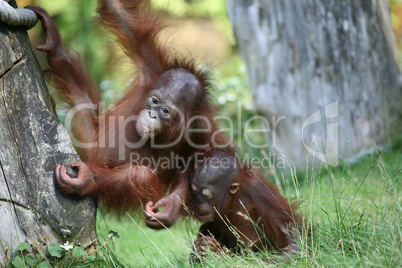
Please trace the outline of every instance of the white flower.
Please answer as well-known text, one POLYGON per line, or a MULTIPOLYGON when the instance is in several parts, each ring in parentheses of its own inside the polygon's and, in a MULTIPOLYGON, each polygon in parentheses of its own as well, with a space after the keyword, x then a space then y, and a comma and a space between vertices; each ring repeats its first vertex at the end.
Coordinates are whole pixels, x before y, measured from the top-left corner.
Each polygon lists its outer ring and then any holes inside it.
POLYGON ((60 245, 60 247, 61 247, 67 251, 71 250, 71 248, 72 250, 74 246, 73 243, 71 244, 70 245, 68 240, 65 244, 64 242, 64 245, 60 245))

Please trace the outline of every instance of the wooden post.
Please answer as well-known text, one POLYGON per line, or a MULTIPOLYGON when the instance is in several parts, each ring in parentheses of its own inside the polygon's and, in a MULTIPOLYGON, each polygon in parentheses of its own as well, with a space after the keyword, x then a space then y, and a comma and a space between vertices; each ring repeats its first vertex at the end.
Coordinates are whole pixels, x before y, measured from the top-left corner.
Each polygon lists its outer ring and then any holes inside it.
MULTIPOLYGON (((0 263, 4 258, 6 248, 15 249, 21 242, 28 242, 38 251, 42 253, 46 245, 56 242, 62 243, 66 241, 73 242, 87 248, 96 242, 95 222, 96 208, 91 200, 77 200, 62 194, 55 183, 54 172, 56 164, 63 164, 67 165, 79 160, 66 130, 57 118, 44 80, 42 72, 33 52, 26 30, 20 27, 13 27, 0 23, 0 160, 0 263)), ((15 1, 9 2, 15 6, 15 1)), ((70 175, 75 173, 70 169, 70 175)))

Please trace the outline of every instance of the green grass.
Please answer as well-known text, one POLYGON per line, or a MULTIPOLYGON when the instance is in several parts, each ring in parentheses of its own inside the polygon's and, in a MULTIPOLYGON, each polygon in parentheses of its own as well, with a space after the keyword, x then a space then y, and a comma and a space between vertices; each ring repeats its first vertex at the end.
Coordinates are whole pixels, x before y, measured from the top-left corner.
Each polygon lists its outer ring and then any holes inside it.
MULTIPOLYGON (((297 174, 286 173, 269 179, 281 186, 282 193, 286 196, 300 201, 300 211, 305 219, 304 229, 311 232, 311 239, 301 238, 298 243, 302 250, 301 256, 295 260, 277 265, 286 267, 397 267, 402 265, 402 219, 401 214, 402 142, 398 142, 388 152, 381 152, 366 156, 353 165, 334 168, 317 167, 313 169, 299 170, 297 174)), ((143 215, 132 219, 129 215, 120 221, 112 217, 99 213, 98 218, 98 234, 101 246, 105 240, 109 242, 99 250, 97 259, 81 261, 68 255, 67 259, 50 261, 55 267, 111 267, 115 266, 138 267, 189 267, 188 258, 200 223, 192 220, 181 221, 168 230, 155 231, 145 227, 143 215), (107 238, 110 230, 117 232, 119 237, 107 238)), ((94 14, 96 1, 80 1, 72 6, 66 0, 46 1, 37 2, 52 14, 56 14, 64 41, 71 47, 78 51, 89 66, 97 83, 106 82, 101 87, 108 104, 116 98, 116 92, 110 91, 119 83, 110 81, 114 76, 109 75, 110 49, 109 41, 102 36, 87 36, 94 31, 87 22, 94 14)), ((212 101, 221 107, 220 114, 233 119, 239 117, 239 106, 241 118, 235 121, 243 125, 254 115, 251 96, 244 67, 239 57, 234 54, 220 70, 222 88, 212 92, 212 101)), ((224 29, 225 35, 231 35, 222 1, 209 0, 207 5, 201 1, 181 1, 171 4, 175 7, 170 11, 174 17, 194 16, 199 17, 213 17, 219 27, 224 29), (191 5, 197 6, 191 9, 191 5)), ((208 256, 203 263, 205 267, 262 267, 267 253, 246 253, 235 255, 208 256)), ((240 155, 250 153, 251 157, 264 157, 263 152, 245 146, 242 134, 235 125, 232 137, 240 155)), ((264 137, 260 135, 254 137, 254 144, 265 143, 264 137)), ((39 257, 37 264, 48 260, 39 257)), ((258 128, 258 122, 254 122, 254 127, 258 128)), ((30 259, 21 260, 28 264, 30 259)), ((119 81, 125 79, 113 79, 119 81)))
POLYGON ((114 238, 112 242, 108 244, 109 248, 113 251, 116 256, 129 267, 133 266, 138 267, 146 266, 149 267, 172 266, 176 266, 183 262, 186 262, 191 251, 191 242, 196 235, 197 227, 194 221, 188 223, 180 222, 167 230, 166 229, 157 231, 147 228, 144 223, 144 217, 135 217, 127 216, 123 219, 119 221, 112 217, 103 215, 102 213, 98 213, 98 236, 102 242, 107 236, 110 230, 117 232, 120 238, 114 238))
MULTIPOLYGON (((398 145, 387 152, 378 152, 364 157, 352 166, 341 166, 330 170, 323 167, 311 171, 300 179, 294 174, 292 178, 283 176, 282 191, 286 196, 300 200, 300 209, 305 219, 304 229, 312 232, 309 242, 305 237, 297 241, 303 252, 297 259, 277 265, 285 267, 316 267, 320 266, 343 267, 399 267, 402 263, 402 216, 401 200, 402 158, 402 147, 398 145)), ((127 217, 120 222, 112 218, 100 216, 98 222, 98 236, 106 237, 110 229, 118 232, 120 237, 109 244, 111 250, 127 267, 168 267, 189 266, 188 259, 199 223, 195 221, 179 223, 168 230, 156 231, 146 228, 141 217, 137 220, 127 217)), ((237 255, 212 255, 207 257, 202 267, 260 267, 267 253, 250 253, 237 255)))
MULTIPOLYGON (((303 229, 311 233, 310 239, 303 237, 297 241, 303 252, 297 259, 278 264, 282 267, 398 267, 402 262, 402 224, 401 191, 402 169, 402 137, 387 151, 379 151, 361 158, 352 165, 341 164, 335 168, 329 168, 322 166, 289 172, 290 168, 281 175, 266 171, 268 178, 281 188, 281 192, 293 201, 299 201, 301 212, 305 220, 303 229)), ((188 260, 197 231, 201 224, 188 218, 169 229, 157 231, 147 228, 143 222, 144 216, 133 218, 127 216, 121 221, 99 214, 98 221, 98 234, 101 241, 112 230, 118 232, 121 238, 116 238, 108 245, 116 257, 128 267, 186 267, 191 266, 188 260)), ((264 157, 264 151, 251 148, 241 140, 245 133, 239 132, 236 124, 244 125, 246 120, 254 115, 248 83, 243 69, 239 68, 235 77, 222 79, 219 83, 223 86, 212 93, 212 99, 221 107, 219 113, 235 119, 241 114, 241 119, 235 121, 233 139, 240 155, 249 154, 253 157, 264 157), (229 94, 234 94, 236 99, 228 98, 229 94), (240 106, 236 100, 241 100, 240 106)), ((264 265, 264 258, 272 253, 261 253, 246 252, 236 255, 208 255, 201 267, 260 267, 264 265)), ((253 137, 256 144, 265 142, 263 135, 253 137)), ((255 129, 259 127, 256 121, 255 129)), ((314 160, 309 158, 310 163, 314 160)))
MULTIPOLYGON (((402 162, 402 138, 386 151, 379 151, 361 158, 352 165, 341 164, 336 168, 329 168, 322 166, 289 172, 290 168, 285 172, 272 177, 272 170, 266 174, 269 179, 281 187, 281 192, 290 199, 300 201, 300 210, 305 220, 303 229, 311 233, 310 239, 303 237, 297 241, 302 252, 298 258, 276 265, 283 267, 400 267, 402 262, 402 219, 401 196, 402 162)), ((80 262, 73 258, 54 263, 62 263, 57 267, 65 267, 67 262, 69 267, 101 267, 187 267, 191 266, 188 260, 197 231, 201 224, 188 218, 178 223, 168 230, 155 231, 145 227, 143 215, 133 218, 128 215, 120 221, 108 215, 100 213, 98 217, 98 229, 99 245, 109 241, 99 252, 97 260, 80 262), (118 233, 119 237, 107 239, 110 229, 118 233)), ((222 88, 212 92, 212 100, 221 108, 219 113, 233 119, 241 117, 233 123, 243 125, 254 115, 250 93, 244 69, 238 68, 236 76, 229 78, 225 78, 220 81, 222 88)), ((226 254, 218 255, 209 254, 203 262, 203 267, 260 267, 264 265, 264 258, 272 253, 261 253, 245 252, 237 255, 226 254)), ((247 153, 254 157, 264 157, 264 151, 250 148, 241 138, 244 134, 235 124, 232 130, 232 138, 239 154, 243 156, 247 153)), ((253 137, 253 144, 265 143, 263 135, 253 137)), ((258 129, 258 122, 253 126, 258 129)))

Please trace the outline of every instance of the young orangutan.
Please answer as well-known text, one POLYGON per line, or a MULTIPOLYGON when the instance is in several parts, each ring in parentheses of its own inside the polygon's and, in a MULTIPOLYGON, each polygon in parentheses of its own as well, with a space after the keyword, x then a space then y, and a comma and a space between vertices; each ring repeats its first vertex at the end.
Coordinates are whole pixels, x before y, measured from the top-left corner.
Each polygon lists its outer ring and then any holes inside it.
MULTIPOLYGON (((259 172, 245 165, 241 167, 235 156, 217 149, 197 170, 192 180, 192 188, 197 197, 191 207, 196 218, 204 223, 200 228, 198 238, 195 242, 195 250, 191 256, 191 260, 198 260, 200 256, 204 255, 206 250, 213 250, 216 254, 220 251, 229 249, 231 251, 236 252, 243 248, 247 247, 254 251, 282 249, 285 253, 276 259, 289 258, 289 255, 294 254, 300 250, 292 240, 291 229, 300 227, 301 219, 294 209, 272 184, 268 182, 259 172)), ((274 258, 268 261, 276 261, 274 258)))
POLYGON ((76 55, 65 50, 58 30, 45 10, 34 6, 25 7, 34 11, 41 21, 46 37, 46 43, 36 48, 46 53, 49 67, 46 72, 48 79, 54 86, 57 96, 67 104, 72 112, 72 132, 78 152, 83 161, 70 165, 79 171, 76 177, 69 175, 65 166, 59 164, 55 169, 55 175, 59 188, 66 193, 79 197, 90 196, 96 201, 100 200, 106 209, 123 216, 126 211, 145 209, 147 226, 158 229, 171 226, 184 211, 181 202, 193 197, 189 185, 194 169, 189 163, 195 153, 212 146, 225 145, 226 139, 221 134, 215 135, 218 128, 213 118, 214 110, 208 99, 208 90, 211 85, 208 69, 200 68, 192 57, 179 55, 172 43, 160 37, 159 33, 168 25, 161 12, 155 9, 149 0, 98 0, 99 22, 112 32, 128 57, 135 64, 138 74, 133 76, 133 81, 125 95, 115 103, 115 107, 103 114, 100 110, 101 94, 88 72, 76 55), (159 161, 174 156, 180 163, 167 166, 159 165, 159 161))

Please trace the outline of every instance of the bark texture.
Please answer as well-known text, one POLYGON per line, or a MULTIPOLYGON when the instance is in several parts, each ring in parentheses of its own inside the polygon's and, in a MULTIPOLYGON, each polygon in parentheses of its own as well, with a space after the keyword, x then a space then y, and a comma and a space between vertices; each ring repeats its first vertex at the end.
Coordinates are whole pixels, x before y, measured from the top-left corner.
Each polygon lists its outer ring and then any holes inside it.
POLYGON ((397 57, 387 0, 352 1, 348 0, 300 0, 294 1, 272 0, 227 0, 229 15, 232 21, 240 52, 246 64, 257 113, 264 117, 271 126, 267 136, 271 148, 279 158, 284 155, 291 165, 305 168, 306 156, 313 154, 314 158, 333 165, 338 164, 338 160, 355 155, 387 142, 401 118, 401 87, 399 79, 400 73, 397 63, 397 57))
MULTIPOLYGON (((38 251, 43 252, 45 246, 54 242, 72 241, 84 247, 88 247, 96 241, 95 224, 95 218, 96 208, 92 201, 88 200, 77 201, 62 194, 55 185, 54 171, 56 164, 61 163, 66 165, 79 160, 65 128, 58 120, 52 107, 52 101, 48 93, 41 69, 34 55, 31 44, 26 32, 23 28, 8 26, 0 23, 0 139, 0 262, 4 259, 6 246, 12 250, 22 242, 30 242, 38 251)), ((75 174, 71 169, 70 174, 75 174)))

